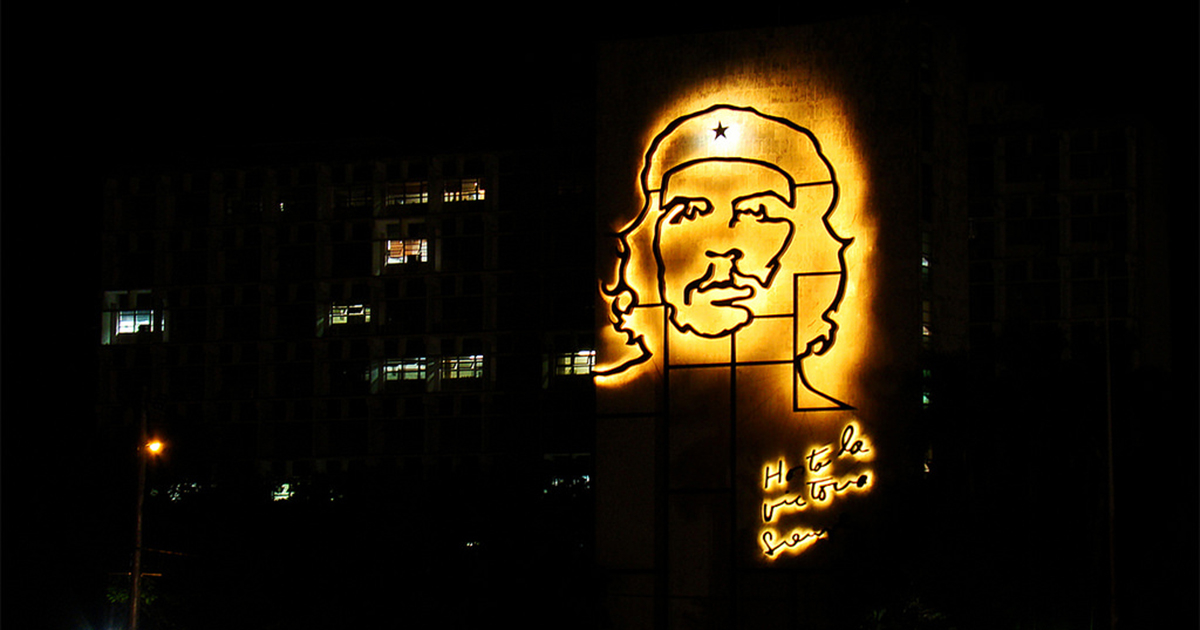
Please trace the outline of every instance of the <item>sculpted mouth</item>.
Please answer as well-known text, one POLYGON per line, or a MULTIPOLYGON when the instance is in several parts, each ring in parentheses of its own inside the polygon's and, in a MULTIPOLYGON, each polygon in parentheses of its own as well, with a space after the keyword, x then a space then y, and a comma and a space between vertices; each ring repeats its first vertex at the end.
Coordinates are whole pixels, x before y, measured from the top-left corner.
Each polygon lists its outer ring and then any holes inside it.
POLYGON ((750 283, 741 284, 734 278, 716 281, 711 281, 710 274, 686 284, 684 291, 684 305, 692 305, 694 294, 703 294, 709 303, 718 306, 731 306, 735 302, 752 298, 756 291, 750 283))

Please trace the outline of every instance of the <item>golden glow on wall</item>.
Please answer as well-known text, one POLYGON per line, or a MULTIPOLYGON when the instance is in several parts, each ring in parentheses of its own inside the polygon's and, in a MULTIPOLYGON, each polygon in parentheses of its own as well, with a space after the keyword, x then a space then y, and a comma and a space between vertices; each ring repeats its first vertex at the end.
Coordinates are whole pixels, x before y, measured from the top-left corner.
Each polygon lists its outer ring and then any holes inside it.
POLYGON ((775 109, 729 102, 774 103, 770 98, 731 98, 747 92, 722 87, 707 95, 703 89, 665 108, 657 126, 647 136, 635 184, 640 206, 613 224, 611 270, 600 284, 607 323, 601 329, 594 375, 602 390, 640 391, 641 400, 655 400, 677 431, 709 431, 725 422, 738 437, 737 492, 762 498, 753 520, 759 549, 767 560, 800 553, 833 533, 825 517, 848 497, 867 493, 874 486, 873 448, 852 412, 870 339, 874 226, 863 209, 867 194, 866 175, 845 118, 829 103, 806 110, 792 102, 775 109), (689 382, 728 386, 728 395, 709 389, 690 390, 689 382), (700 418, 690 398, 715 401, 700 418), (819 123, 815 128, 796 122, 800 115, 819 123), (760 488, 747 487, 749 478, 758 475, 760 488), (716 94, 730 96, 730 100, 706 100, 716 94))

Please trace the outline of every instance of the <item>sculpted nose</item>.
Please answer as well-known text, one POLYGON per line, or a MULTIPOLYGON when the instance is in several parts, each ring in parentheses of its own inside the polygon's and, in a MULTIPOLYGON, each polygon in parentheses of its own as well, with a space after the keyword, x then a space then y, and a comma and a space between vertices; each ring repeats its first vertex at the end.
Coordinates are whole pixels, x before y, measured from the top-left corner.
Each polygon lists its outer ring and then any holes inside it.
POLYGON ((729 261, 735 263, 739 260, 744 257, 744 252, 738 248, 731 248, 721 252, 710 250, 706 250, 705 255, 710 258, 725 258, 731 260, 729 261))
POLYGON ((742 277, 753 278, 763 287, 769 286, 773 271, 773 260, 786 246, 788 231, 786 225, 780 224, 741 220, 732 225, 726 231, 730 233, 732 240, 742 246, 726 248, 721 254, 729 259, 736 273, 742 277))
POLYGON ((705 251, 705 257, 709 259, 708 274, 713 277, 725 280, 732 280, 735 273, 737 273, 737 261, 742 258, 744 254, 740 249, 735 248, 731 248, 723 251, 719 251, 710 249, 705 251))

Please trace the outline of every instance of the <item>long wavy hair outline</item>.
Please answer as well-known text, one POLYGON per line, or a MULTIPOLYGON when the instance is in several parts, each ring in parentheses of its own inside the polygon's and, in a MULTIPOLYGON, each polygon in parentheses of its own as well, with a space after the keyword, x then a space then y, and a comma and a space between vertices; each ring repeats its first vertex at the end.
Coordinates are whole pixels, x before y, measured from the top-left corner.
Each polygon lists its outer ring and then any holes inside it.
MULTIPOLYGON (((664 211, 662 195, 665 181, 671 174, 691 165, 707 162, 736 162, 767 166, 781 173, 789 182, 788 203, 795 212, 796 191, 809 186, 832 185, 831 201, 820 215, 825 234, 836 243, 839 279, 835 295, 819 317, 827 326, 827 332, 806 341, 795 353, 796 370, 806 387, 844 409, 847 405, 812 389, 799 366, 802 359, 824 354, 834 345, 839 327, 833 317, 842 302, 846 286, 845 250, 854 240, 838 236, 829 221, 839 202, 840 191, 833 166, 821 151, 820 143, 812 132, 784 118, 766 115, 750 107, 718 104, 675 119, 656 135, 645 152, 638 180, 643 200, 637 215, 611 236, 616 242, 614 277, 608 282, 600 281, 599 289, 606 302, 609 325, 624 338, 625 354, 609 366, 598 366, 594 373, 600 376, 622 374, 651 359, 655 355, 643 331, 665 325, 662 319, 640 317, 638 313, 662 308, 675 329, 703 336, 723 336, 750 325, 755 315, 750 311, 747 320, 732 330, 707 335, 676 320, 677 306, 664 297, 664 264, 659 251, 659 235, 664 211), (745 146, 707 142, 709 133, 719 137, 733 128, 748 136, 745 146), (656 220, 646 220, 655 213, 661 214, 656 220)), ((765 290, 778 291, 773 285, 781 256, 792 246, 790 232, 787 241, 771 262, 771 272, 760 284, 765 290)))

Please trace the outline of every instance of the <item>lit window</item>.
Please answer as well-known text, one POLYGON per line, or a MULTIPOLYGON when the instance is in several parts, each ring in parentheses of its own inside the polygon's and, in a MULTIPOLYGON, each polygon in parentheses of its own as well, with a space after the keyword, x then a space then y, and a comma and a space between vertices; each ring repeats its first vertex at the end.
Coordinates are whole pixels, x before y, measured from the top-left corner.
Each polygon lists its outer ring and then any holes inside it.
POLYGON ((924 408, 928 408, 931 401, 930 388, 930 384, 932 372, 930 369, 922 369, 922 403, 924 408))
POLYGON ((453 180, 445 182, 444 197, 444 202, 465 201, 473 201, 485 199, 485 192, 481 179, 469 179, 453 180))
POLYGON ((579 490, 585 490, 590 488, 590 475, 584 474, 568 477, 553 477, 549 482, 548 487, 543 488, 543 494, 549 494, 552 492, 557 492, 579 490))
POLYGON ((560 354, 556 357, 555 364, 555 375, 585 375, 590 374, 595 362, 595 350, 582 350, 577 352, 560 354))
POLYGON ((409 239, 387 240, 387 255, 386 264, 391 265, 418 262, 423 263, 428 261, 428 240, 421 238, 407 238, 409 239))
POLYGON ((362 304, 355 304, 353 305, 333 305, 330 309, 330 320, 333 325, 368 323, 370 322, 370 307, 362 304))
POLYGON ((165 311, 155 307, 155 301, 150 290, 137 290, 133 291, 106 291, 102 327, 103 325, 102 343, 106 344, 143 338, 138 334, 154 333, 156 339, 163 338, 166 328, 165 311))
POLYGON ((152 332, 155 330, 153 310, 129 310, 127 311, 119 311, 117 319, 117 334, 131 334, 139 332, 152 332))
POLYGON ((435 242, 428 237, 424 217, 407 217, 409 218, 376 220, 374 230, 374 273, 379 274, 389 270, 391 272, 412 270, 414 265, 420 265, 422 269, 434 260, 435 242))
POLYGON ((931 304, 929 300, 922 300, 922 333, 923 345, 928 348, 930 343, 931 333, 931 323, 932 319, 931 304))
POLYGON ((410 182, 388 184, 386 196, 386 204, 390 206, 397 205, 406 205, 427 203, 429 199, 428 190, 428 183, 424 181, 410 182))
POLYGON ((422 381, 426 379, 427 373, 426 360, 423 356, 419 358, 411 358, 388 360, 384 367, 385 381, 422 381))
POLYGON ((273 489, 272 494, 273 501, 286 501, 292 498, 295 494, 295 490, 290 483, 284 483, 278 485, 273 489))
POLYGON ((930 234, 926 232, 922 233, 921 256, 921 280, 923 289, 928 289, 930 281, 930 269, 931 249, 930 234))
POLYGON ((442 359, 441 368, 441 377, 447 379, 457 379, 478 378, 482 377, 483 365, 483 355, 468 355, 466 356, 446 357, 442 359))

